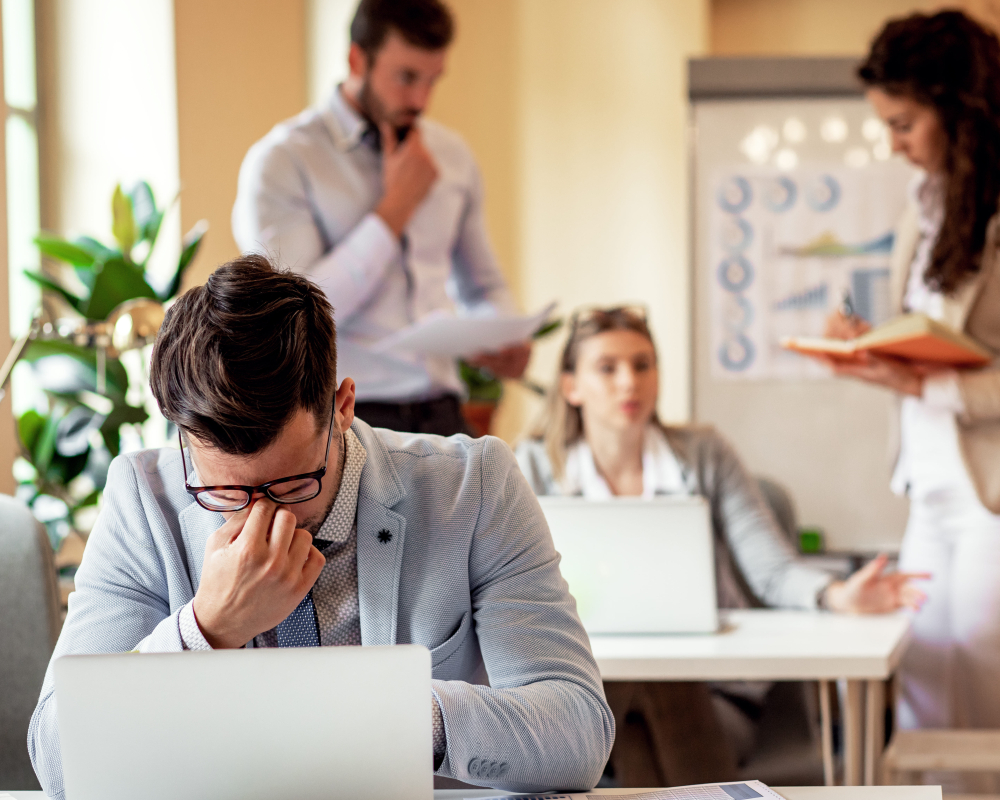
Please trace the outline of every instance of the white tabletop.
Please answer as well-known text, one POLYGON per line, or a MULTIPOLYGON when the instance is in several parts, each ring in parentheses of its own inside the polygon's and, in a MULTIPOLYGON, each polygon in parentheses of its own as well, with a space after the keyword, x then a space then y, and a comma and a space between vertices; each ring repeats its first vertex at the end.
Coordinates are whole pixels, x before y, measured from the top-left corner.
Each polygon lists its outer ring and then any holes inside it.
POLYGON ((754 680, 887 679, 896 668, 909 636, 910 618, 903 613, 887 615, 848 615, 825 612, 752 609, 723 612, 723 630, 717 634, 687 635, 591 635, 592 650, 605 680, 754 680))
MULTIPOLYGON (((879 786, 875 787, 775 787, 775 790, 787 800, 942 800, 941 787, 933 786, 906 787, 902 786, 879 786)), ((468 798, 496 796, 504 793, 493 790, 439 790, 434 792, 434 800, 462 800, 468 798)), ((9 796, 17 800, 47 800, 43 792, 17 791, 7 793, 0 790, 0 800, 6 800, 9 796)), ((597 789, 587 793, 593 795, 603 795, 620 796, 651 790, 633 789, 597 789)))
MULTIPOLYGON (((942 792, 940 786, 868 786, 866 787, 773 787, 775 791, 787 800, 942 800, 942 792)), ((466 798, 493 797, 505 794, 501 792, 484 790, 439 790, 434 792, 434 800, 462 800, 466 798)), ((595 789, 586 794, 591 795, 605 795, 615 797, 621 797, 633 794, 654 791, 649 789, 595 789)))

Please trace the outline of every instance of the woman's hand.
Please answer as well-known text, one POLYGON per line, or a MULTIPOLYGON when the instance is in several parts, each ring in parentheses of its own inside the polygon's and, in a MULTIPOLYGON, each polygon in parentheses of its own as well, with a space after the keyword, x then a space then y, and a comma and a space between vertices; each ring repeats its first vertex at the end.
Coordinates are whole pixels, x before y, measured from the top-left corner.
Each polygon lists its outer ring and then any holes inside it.
POLYGON ((928 373, 928 369, 925 365, 875 355, 869 352, 860 352, 853 361, 826 359, 828 364, 836 375, 852 377, 890 389, 899 393, 919 397, 923 395, 924 378, 928 373))
POLYGON ((830 584, 824 592, 825 606, 834 611, 849 613, 887 613, 903 608, 919 610, 926 599, 926 594, 915 586, 911 581, 930 579, 931 573, 884 573, 889 558, 882 553, 844 581, 838 581, 830 584))
POLYGON ((845 339, 853 339, 871 330, 871 326, 863 319, 855 315, 845 315, 839 310, 827 317, 824 336, 828 338, 845 339))

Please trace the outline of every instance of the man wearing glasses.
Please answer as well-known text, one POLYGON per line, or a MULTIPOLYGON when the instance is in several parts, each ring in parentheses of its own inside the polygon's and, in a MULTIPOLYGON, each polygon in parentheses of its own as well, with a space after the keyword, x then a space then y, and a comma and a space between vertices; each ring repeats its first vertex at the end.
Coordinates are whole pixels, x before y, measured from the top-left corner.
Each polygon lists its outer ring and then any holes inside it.
MULTIPOLYGON (((529 792, 550 786, 589 788, 597 781, 611 748, 613 724, 597 670, 540 510, 508 447, 494 438, 441 437, 374 430, 354 417, 355 382, 347 376, 337 387, 335 326, 324 292, 302 276, 276 271, 264 257, 250 255, 218 268, 204 286, 189 290, 168 312, 153 352, 150 382, 163 414, 178 427, 182 448, 143 451, 116 458, 111 467, 100 515, 91 535, 53 660, 66 654, 171 651, 250 647, 422 644, 431 650, 434 765, 438 774, 473 783, 529 792)), ((45 793, 58 799, 64 791, 51 668, 29 729, 29 751, 45 793)))

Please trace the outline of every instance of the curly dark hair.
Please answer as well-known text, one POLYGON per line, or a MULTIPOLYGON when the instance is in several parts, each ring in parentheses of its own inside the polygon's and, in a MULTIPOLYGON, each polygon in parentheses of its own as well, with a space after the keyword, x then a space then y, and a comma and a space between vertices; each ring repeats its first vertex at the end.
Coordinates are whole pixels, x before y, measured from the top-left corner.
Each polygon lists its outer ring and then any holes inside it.
POLYGON ((931 15, 917 14, 889 21, 875 39, 867 57, 857 70, 864 85, 882 90, 891 95, 909 97, 936 110, 948 139, 944 220, 923 280, 931 288, 951 295, 969 274, 979 271, 988 222, 997 213, 1000 196, 1000 42, 994 34, 960 11, 945 11, 931 15))

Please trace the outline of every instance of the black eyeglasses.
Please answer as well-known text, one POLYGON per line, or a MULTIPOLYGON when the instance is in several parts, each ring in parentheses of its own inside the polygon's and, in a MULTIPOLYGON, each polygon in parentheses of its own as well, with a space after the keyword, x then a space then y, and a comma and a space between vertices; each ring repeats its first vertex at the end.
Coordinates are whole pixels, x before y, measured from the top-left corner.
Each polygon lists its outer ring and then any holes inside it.
POLYGON ((189 485, 183 439, 178 429, 186 491, 193 496, 196 502, 207 510, 221 512, 234 512, 246 508, 255 494, 263 493, 273 501, 280 504, 294 504, 304 502, 314 498, 320 494, 322 487, 321 482, 326 473, 335 419, 335 405, 331 411, 330 427, 323 466, 318 471, 281 478, 256 486, 234 485, 221 485, 194 487, 189 485))

